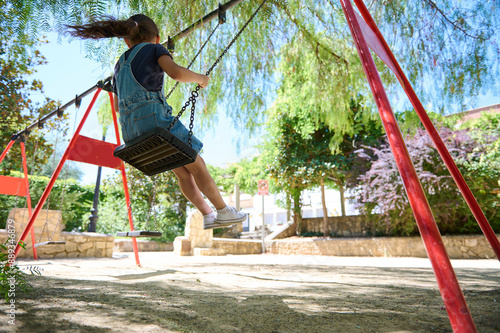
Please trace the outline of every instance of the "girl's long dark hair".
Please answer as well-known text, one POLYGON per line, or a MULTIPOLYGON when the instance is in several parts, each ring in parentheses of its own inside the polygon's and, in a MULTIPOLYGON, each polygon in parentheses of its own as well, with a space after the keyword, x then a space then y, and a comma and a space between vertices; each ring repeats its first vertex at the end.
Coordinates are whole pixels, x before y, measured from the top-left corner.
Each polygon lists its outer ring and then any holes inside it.
POLYGON ((159 36, 159 31, 153 20, 142 14, 132 15, 128 20, 117 20, 111 16, 107 17, 103 20, 94 22, 79 26, 66 26, 70 35, 78 38, 87 39, 96 39, 116 37, 130 39, 134 44, 150 40, 159 36))

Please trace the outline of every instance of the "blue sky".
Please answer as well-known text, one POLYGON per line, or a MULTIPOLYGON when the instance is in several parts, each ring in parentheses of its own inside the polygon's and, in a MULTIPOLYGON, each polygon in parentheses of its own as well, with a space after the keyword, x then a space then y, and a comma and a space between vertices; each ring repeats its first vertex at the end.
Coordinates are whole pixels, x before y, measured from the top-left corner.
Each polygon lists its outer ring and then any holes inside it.
MULTIPOLYGON (((74 40, 70 42, 67 38, 61 38, 58 43, 56 33, 48 34, 49 43, 42 45, 39 49, 46 58, 48 63, 37 68, 37 73, 33 76, 43 81, 45 95, 55 100, 59 100, 64 104, 94 85, 100 80, 109 76, 111 72, 102 68, 100 64, 86 58, 83 42, 74 40)), ((204 144, 203 157, 208 164, 219 166, 223 166, 228 163, 232 163, 256 153, 256 149, 250 146, 243 147, 239 153, 236 148, 236 141, 239 134, 231 125, 231 121, 221 114, 218 123, 210 130, 205 131, 201 134, 195 132, 204 144)), ((102 133, 97 121, 96 113, 94 109, 82 130, 81 134, 92 138, 101 139, 102 133)), ((82 180, 85 184, 94 184, 98 167, 78 162, 78 167, 84 171, 84 176, 82 180)), ((67 110, 71 115, 70 126, 72 130, 74 123, 79 121, 91 99, 90 95, 82 101, 82 106, 78 112, 72 107, 67 110)), ((500 96, 491 93, 484 96, 479 96, 475 107, 481 107, 500 103, 500 96)), ((107 135, 108 141, 114 142, 115 132, 111 129, 107 135)), ((104 168, 104 177, 113 174, 114 170, 104 168)))

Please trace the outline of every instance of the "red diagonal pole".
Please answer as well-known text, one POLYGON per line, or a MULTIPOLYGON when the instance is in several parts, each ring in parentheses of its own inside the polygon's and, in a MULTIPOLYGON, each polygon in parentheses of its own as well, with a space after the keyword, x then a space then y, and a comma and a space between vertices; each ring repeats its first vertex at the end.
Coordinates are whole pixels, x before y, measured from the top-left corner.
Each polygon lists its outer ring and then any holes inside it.
POLYGON ((469 310, 447 253, 432 213, 412 162, 388 99, 368 46, 365 41, 350 0, 340 0, 366 75, 376 102, 393 153, 401 176, 421 235, 434 271, 443 300, 454 332, 461 333, 477 332, 469 310))
POLYGON ((424 108, 399 64, 362 0, 354 0, 359 10, 365 21, 379 39, 388 55, 396 71, 396 75, 405 91, 423 125, 428 132, 438 151, 474 216, 484 234, 494 251, 500 261, 500 243, 477 201, 461 174, 449 152, 424 108))
POLYGON ((15 142, 15 140, 11 140, 6 147, 0 156, 0 163, 1 163, 15 142))
POLYGON ((99 94, 102 89, 98 88, 93 97, 91 102, 88 107, 73 136, 70 141, 70 142, 57 166, 53 173, 50 180, 41 197, 30 219, 19 240, 15 250, 15 256, 17 257, 21 249, 20 242, 24 242, 29 232, 33 226, 35 221, 39 214, 51 191, 59 175, 70 152, 73 148, 80 132, 99 94))
MULTIPOLYGON (((134 226, 132 216, 130 198, 127 180, 124 163, 125 162, 121 161, 120 167, 124 189, 127 210, 130 228, 131 231, 134 231, 134 226)), ((108 92, 110 100, 111 109, 113 120, 114 127, 117 143, 119 146, 121 143, 120 138, 120 134, 116 115, 116 111, 114 105, 114 100, 112 92, 108 92)), ((132 243, 135 256, 136 264, 141 267, 139 257, 137 244, 136 237, 132 237, 132 243)))

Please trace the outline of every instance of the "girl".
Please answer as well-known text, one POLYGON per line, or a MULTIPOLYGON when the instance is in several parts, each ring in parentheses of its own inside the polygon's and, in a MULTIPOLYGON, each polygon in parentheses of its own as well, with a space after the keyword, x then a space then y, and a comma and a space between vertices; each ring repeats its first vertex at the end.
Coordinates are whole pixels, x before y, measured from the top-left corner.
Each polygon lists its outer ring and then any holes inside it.
MULTIPOLYGON (((172 109, 166 102, 163 91, 164 73, 176 81, 187 83, 197 83, 202 89, 208 85, 209 77, 192 71, 176 64, 167 49, 160 44, 159 30, 153 20, 142 14, 134 15, 126 20, 119 20, 109 17, 105 20, 95 22, 80 26, 66 26, 73 37, 96 39, 116 37, 123 38, 129 49, 120 58, 115 67, 113 80, 115 109, 119 110, 119 117, 124 143, 129 141, 151 129, 159 126, 167 128, 174 118, 171 113, 172 109)), ((203 159, 198 155, 195 162, 172 170, 178 179, 180 187, 183 193, 204 216, 204 229, 226 227, 232 224, 242 222, 246 219, 246 214, 239 212, 234 208, 226 205, 213 179, 209 173, 203 159), (202 193, 206 196, 216 209, 217 213, 213 211, 203 198, 202 193)), ((174 135, 186 143, 188 138, 188 131, 181 122, 177 121, 171 130, 174 135)), ((193 135, 191 139, 192 147, 199 153, 203 144, 193 135)))

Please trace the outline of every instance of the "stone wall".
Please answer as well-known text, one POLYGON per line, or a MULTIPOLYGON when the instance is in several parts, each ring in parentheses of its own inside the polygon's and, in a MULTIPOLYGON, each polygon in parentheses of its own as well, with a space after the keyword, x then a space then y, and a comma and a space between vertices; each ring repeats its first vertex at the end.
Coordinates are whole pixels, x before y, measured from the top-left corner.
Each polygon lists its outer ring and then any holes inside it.
MULTIPOLYGON (((33 225, 33 229, 35 236, 35 243, 39 243, 49 241, 61 241, 61 233, 65 226, 64 222, 62 220, 62 215, 60 211, 52 210, 42 210, 39 214, 33 225)), ((16 242, 18 241, 29 221, 29 212, 27 208, 16 208, 9 211, 8 221, 13 220, 15 227, 16 242)), ((25 253, 27 252, 32 253, 32 243, 31 232, 25 240, 26 250, 21 251, 25 253)))
MULTIPOLYGON (((366 238, 302 238, 295 237, 270 242, 266 244, 267 253, 285 255, 315 255, 338 256, 368 256, 391 257, 427 257, 423 242, 420 237, 388 237, 366 238)), ((469 236, 443 236, 443 242, 451 259, 488 259, 495 258, 495 254, 485 237, 481 235, 471 235, 469 236)))
MULTIPOLYGON (((137 239, 138 250, 141 252, 150 252, 169 251, 173 251, 173 242, 165 242, 165 243, 148 240, 141 240, 137 239)), ((114 239, 114 252, 133 252, 132 239, 114 239)))
POLYGON ((221 255, 225 254, 221 250, 212 248, 213 240, 213 230, 203 230, 203 215, 198 211, 196 211, 189 215, 186 221, 185 232, 185 236, 176 237, 173 244, 174 246, 174 254, 184 256, 191 255, 221 255))
MULTIPOLYGON (((328 235, 335 235, 347 237, 353 237, 366 236, 374 233, 370 224, 366 222, 363 216, 337 216, 333 217, 328 217, 328 235)), ((319 218, 303 218, 301 226, 301 233, 312 232, 323 233, 323 217, 319 218)))
MULTIPOLYGON (((96 233, 63 232, 64 225, 60 211, 48 210, 42 210, 34 223, 33 228, 35 236, 35 243, 40 243, 49 241, 61 241, 65 244, 47 245, 36 247, 37 256, 40 258, 87 257, 111 257, 113 252, 114 240, 113 236, 96 233)), ((15 229, 16 241, 18 241, 29 220, 28 208, 17 208, 10 211, 8 219, 14 221, 15 229)), ((31 232, 25 240, 26 250, 21 249, 18 256, 20 258, 26 257, 33 258, 33 249, 31 236, 31 232)), ((0 230, 0 242, 3 243, 7 240, 7 230, 0 230)))
POLYGON ((222 250, 226 254, 238 255, 249 254, 258 254, 262 253, 262 240, 246 240, 234 239, 218 238, 214 238, 213 241, 212 248, 222 250))

